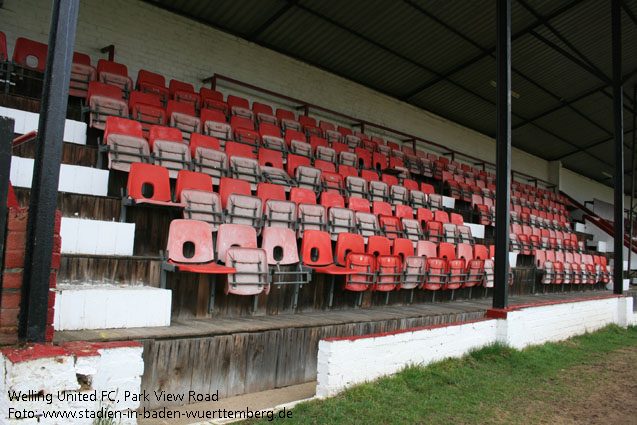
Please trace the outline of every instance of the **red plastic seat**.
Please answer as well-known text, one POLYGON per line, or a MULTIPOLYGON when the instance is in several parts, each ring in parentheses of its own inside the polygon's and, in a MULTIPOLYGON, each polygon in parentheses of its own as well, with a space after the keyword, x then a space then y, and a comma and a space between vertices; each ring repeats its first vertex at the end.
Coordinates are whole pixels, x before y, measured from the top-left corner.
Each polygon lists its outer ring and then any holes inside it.
POLYGON ((334 207, 345 208, 345 200, 341 195, 334 193, 327 192, 323 192, 320 196, 320 204, 327 208, 334 207))
POLYGON ((304 115, 300 115, 298 119, 303 131, 309 136, 313 136, 312 135, 320 137, 322 136, 322 130, 318 127, 315 119, 304 115))
POLYGON ((274 150, 278 151, 283 152, 287 151, 287 145, 283 138, 279 127, 275 125, 271 124, 267 122, 261 122, 259 125, 259 134, 260 134, 263 147, 274 150))
POLYGON ((150 162, 150 150, 147 142, 143 137, 141 123, 123 118, 111 116, 106 119, 104 137, 104 141, 108 148, 108 168, 128 172, 132 163, 139 162, 150 162))
POLYGON ((260 144, 260 134, 255 130, 253 121, 251 119, 241 116, 235 116, 237 115, 231 117, 230 124, 233 131, 233 136, 236 142, 247 144, 257 148, 260 144))
POLYGON ((440 290, 446 284, 448 275, 447 270, 447 265, 445 260, 434 256, 429 256, 426 258, 427 262, 427 275, 422 288, 429 290, 440 290))
MULTIPOLYGON (((46 67, 46 61, 48 48, 47 44, 37 42, 23 37, 20 37, 16 39, 13 56, 13 61, 19 65, 24 67, 43 72, 46 67)), ((5 60, 6 58, 6 45, 5 47, 5 60)))
POLYGON ((166 87, 165 79, 162 75, 142 69, 138 73, 136 87, 140 92, 152 93, 159 96, 161 102, 165 105, 169 98, 169 91, 166 87))
POLYGON ((87 102, 90 112, 89 126, 95 128, 103 130, 105 128, 105 124, 107 117, 112 116, 128 117, 128 105, 123 99, 121 89, 117 86, 95 81, 91 81, 89 85, 87 97, 87 102))
POLYGON ((382 215, 387 216, 393 216, 392 211, 390 203, 378 201, 374 201, 372 204, 372 213, 378 216, 382 215))
POLYGON ((386 255, 391 255, 392 247, 392 242, 387 237, 383 236, 369 236, 367 244, 366 252, 375 256, 386 255))
POLYGON ((286 131, 289 129, 291 130, 300 131, 301 127, 300 123, 297 121, 294 113, 290 111, 283 109, 277 109, 276 116, 282 129, 286 131))
POLYGON ((6 41, 6 36, 4 32, 0 31, 0 62, 8 61, 8 53, 6 41))
POLYGON ((376 283, 374 286, 374 291, 391 291, 400 286, 402 275, 402 264, 399 256, 393 255, 380 255, 375 259, 377 276, 376 283))
POLYGON ((192 84, 187 83, 180 81, 172 79, 169 84, 169 90, 170 98, 174 100, 179 102, 191 104, 195 109, 200 109, 201 103, 201 98, 200 94, 196 93, 192 84))
POLYGON ((271 106, 258 102, 253 102, 252 110, 255 117, 257 123, 262 124, 262 123, 276 126, 278 125, 278 121, 274 114, 271 106))
POLYGON ((435 242, 442 242, 444 234, 443 231, 443 223, 436 221, 427 221, 425 228, 425 232, 427 240, 435 242))
POLYGON ((182 136, 182 132, 177 128, 154 125, 150 127, 149 136, 149 147, 154 155, 154 164, 168 168, 171 178, 176 178, 179 170, 186 170, 190 168, 191 161, 190 150, 189 146, 183 142, 182 136))
POLYGON ((394 216, 400 218, 406 218, 411 219, 415 216, 414 215, 413 209, 409 206, 403 205, 396 205, 395 207, 395 211, 394 216))
POLYGON ((220 178, 226 176, 228 169, 228 158, 226 153, 220 150, 220 142, 216 138, 196 133, 191 134, 190 146, 191 156, 193 162, 195 171, 204 173, 210 175, 213 179, 213 184, 218 185, 220 178))
MULTIPOLYGON (((86 98, 88 93, 88 86, 91 81, 95 81, 97 77, 97 71, 91 64, 90 57, 86 54, 75 52, 73 56, 73 60, 71 70, 69 92, 69 96, 84 98, 86 98)), ((0 35, 0 58, 3 56, 2 49, 2 35, 0 35)), ((1 62, 7 58, 5 50, 4 55, 4 59, 0 59, 1 62)))
POLYGON ((327 192, 334 193, 341 195, 346 195, 346 190, 344 186, 344 182, 342 176, 338 173, 322 171, 322 178, 323 190, 327 192))
POLYGON ((220 226, 217 236, 217 247, 219 251, 219 256, 224 258, 226 266, 230 266, 236 269, 235 273, 229 275, 225 289, 225 294, 249 295, 268 294, 270 289, 270 276, 268 268, 267 254, 264 249, 256 248, 256 236, 253 229, 247 226, 225 224, 220 226), (242 237, 245 230, 247 238, 242 237), (225 254, 221 253, 225 248, 225 254))
POLYGON ((290 201, 291 201, 297 204, 316 204, 316 193, 312 190, 300 188, 295 187, 290 190, 290 201))
POLYGON ((129 110, 131 118, 142 122, 142 127, 146 136, 150 128, 150 125, 164 125, 166 122, 166 112, 161 105, 161 101, 158 95, 151 93, 146 93, 138 91, 131 91, 129 99, 129 110))
POLYGON ((228 95, 226 100, 228 105, 230 109, 230 113, 232 116, 236 116, 244 118, 252 121, 254 117, 251 109, 250 111, 250 105, 248 100, 244 98, 238 96, 232 95, 228 95))
POLYGON ((172 202, 171 197, 168 169, 160 166, 142 163, 132 163, 130 169, 126 190, 127 194, 127 198, 133 205, 142 204, 149 204, 176 207, 183 207, 185 204, 172 202))
POLYGON ((98 81, 108 84, 111 84, 119 87, 123 92, 128 93, 133 90, 133 84, 131 78, 129 78, 127 68, 125 65, 103 59, 99 59, 97 68, 98 76, 98 81))
POLYGON ((369 200, 356 197, 349 197, 347 207, 355 211, 358 211, 366 213, 370 213, 371 209, 370 210, 370 205, 369 200))
POLYGON ((227 203, 228 197, 232 194, 240 194, 248 196, 251 196, 252 192, 251 193, 250 183, 242 180, 239 180, 226 177, 222 177, 220 181, 219 188, 219 193, 221 197, 222 201, 222 205, 225 210, 227 203))
POLYGON ((232 140, 233 138, 232 127, 227 123, 225 115, 220 110, 206 109, 202 109, 200 119, 203 133, 216 138, 222 142, 222 146, 228 140, 232 140))
POLYGON ((303 235, 301 250, 301 256, 304 265, 313 269, 317 272, 334 275, 348 275, 356 272, 355 271, 344 267, 336 266, 333 262, 333 255, 330 235, 327 232, 315 230, 306 230, 303 235))
POLYGON ((223 94, 214 90, 203 87, 201 87, 199 92, 201 97, 202 106, 202 110, 206 108, 219 111, 224 115, 228 115, 228 107, 227 103, 223 99, 223 94))
POLYGON ((212 192, 213 190, 212 178, 206 174, 185 170, 181 170, 178 174, 175 189, 175 199, 181 202, 181 195, 183 190, 190 189, 212 192))
POLYGON ((235 273, 235 268, 216 265, 213 247, 212 231, 208 223, 196 220, 192 220, 176 219, 171 222, 169 227, 167 247, 168 263, 176 267, 176 271, 182 271, 195 273, 216 274, 228 274, 235 273))
MULTIPOLYGON (((371 153, 367 150, 361 147, 356 147, 354 151, 358 158, 358 162, 357 164, 358 168, 372 169, 372 157, 371 153)), ((378 177, 375 178, 378 179, 378 177)))
POLYGON ((292 154, 289 154, 287 160, 287 172, 291 177, 295 177, 298 166, 304 166, 311 167, 310 160, 309 158, 292 154))
POLYGON ((201 120, 197 116, 194 105, 173 100, 167 102, 166 117, 170 125, 181 130, 185 140, 189 140, 191 133, 201 133, 201 120))

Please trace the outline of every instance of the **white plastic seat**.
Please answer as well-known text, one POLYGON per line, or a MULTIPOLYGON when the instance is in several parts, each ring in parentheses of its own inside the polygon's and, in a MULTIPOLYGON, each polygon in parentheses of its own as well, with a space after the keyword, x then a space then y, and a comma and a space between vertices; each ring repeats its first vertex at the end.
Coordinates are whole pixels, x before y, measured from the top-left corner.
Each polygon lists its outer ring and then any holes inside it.
POLYGON ((184 189, 181 193, 181 202, 186 204, 182 214, 184 218, 207 222, 210 226, 213 232, 217 231, 220 224, 222 224, 222 212, 221 199, 217 193, 206 191, 190 189, 184 189))

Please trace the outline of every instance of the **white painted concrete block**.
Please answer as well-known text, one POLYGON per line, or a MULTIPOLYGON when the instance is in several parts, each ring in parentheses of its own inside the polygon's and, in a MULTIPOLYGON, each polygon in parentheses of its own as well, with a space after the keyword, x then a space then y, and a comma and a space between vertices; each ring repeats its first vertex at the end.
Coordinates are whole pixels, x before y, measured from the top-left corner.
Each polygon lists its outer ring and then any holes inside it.
POLYGON ((517 263, 518 253, 513 252, 509 252, 509 263, 510 267, 516 267, 517 265, 517 263))
POLYGON ((100 255, 115 255, 128 256, 133 255, 135 227, 135 223, 125 223, 93 220, 68 217, 63 217, 61 225, 62 247, 62 253, 75 254, 100 255))
POLYGON ((454 209, 455 207, 455 199, 450 197, 444 196, 442 197, 442 202, 444 207, 447 208, 454 209))
POLYGON ((472 236, 476 238, 484 238, 485 230, 485 226, 480 224, 469 223, 465 223, 465 225, 471 228, 472 236))
POLYGON ((55 312, 54 325, 56 330, 102 329, 160 326, 169 326, 171 317, 171 303, 172 291, 145 286, 99 285, 90 284, 82 285, 60 283, 56 289, 55 312))
MULTIPOLYGON (((25 134, 38 129, 39 119, 39 114, 31 112, 4 107, 0 107, 0 116, 6 116, 14 119, 15 124, 14 128, 14 132, 18 134, 25 134)), ((86 123, 67 119, 65 122, 65 126, 63 138, 64 142, 79 144, 86 144, 86 133, 87 127, 86 123)))
POLYGON ((589 233, 585 224, 576 222, 575 224, 574 222, 574 228, 575 232, 585 233, 589 233))

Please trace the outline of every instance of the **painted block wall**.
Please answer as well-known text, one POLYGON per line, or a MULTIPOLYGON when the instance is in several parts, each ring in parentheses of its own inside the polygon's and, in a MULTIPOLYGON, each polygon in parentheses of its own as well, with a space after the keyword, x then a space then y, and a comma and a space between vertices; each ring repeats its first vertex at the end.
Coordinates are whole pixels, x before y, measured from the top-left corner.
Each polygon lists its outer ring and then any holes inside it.
MULTIPOLYGON (((91 343, 76 341, 55 346, 37 344, 21 348, 8 348, 0 351, 0 423, 27 425, 35 424, 76 425, 89 425, 94 423, 94 419, 86 416, 80 418, 79 413, 87 410, 93 412, 107 408, 113 412, 124 412, 121 422, 117 420, 113 423, 130 424, 137 424, 136 416, 129 417, 126 412, 139 408, 139 402, 125 396, 127 391, 134 394, 139 393, 144 366, 142 358, 142 345, 136 342, 121 342, 91 343), (28 394, 41 394, 49 399, 42 398, 10 399, 9 394, 19 391, 28 394), (44 412, 75 412, 75 418, 44 418, 44 412), (65 398, 65 394, 75 395, 80 394, 90 397, 95 392, 95 400, 89 399, 65 398), (34 418, 20 418, 15 412, 25 410, 33 412, 34 418)), ((32 416, 28 412, 24 416, 32 416)))
POLYGON ((395 373, 411 364, 424 365, 450 357, 461 357, 473 349, 499 342, 518 349, 551 341, 557 341, 596 330, 613 323, 623 327, 636 324, 633 310, 633 297, 605 296, 574 301, 552 302, 520 306, 502 310, 488 310, 488 319, 415 329, 409 329, 391 333, 351 337, 324 339, 319 342, 317 373, 317 397, 330 397, 351 386, 395 373))
MULTIPOLYGON (((94 63, 105 56, 99 49, 111 44, 116 46, 115 60, 127 64, 131 78, 135 79, 139 69, 143 68, 163 74, 167 79, 175 78, 191 83, 197 88, 201 86, 201 80, 216 73, 252 84, 362 119, 412 134, 489 161, 495 161, 495 143, 492 138, 413 106, 271 50, 137 0, 81 0, 76 42, 76 50, 90 55, 94 63)), ((10 53, 18 36, 24 36, 43 42, 47 41, 51 4, 45 0, 6 0, 0 11, 10 53)), ((512 165, 514 169, 545 180, 549 180, 549 162, 513 148, 512 165)), ((585 189, 608 194, 612 197, 612 190, 597 183, 591 183, 585 189)), ((228 86, 219 89, 228 92, 228 86)), ((602 200, 607 196, 597 195, 602 200)))

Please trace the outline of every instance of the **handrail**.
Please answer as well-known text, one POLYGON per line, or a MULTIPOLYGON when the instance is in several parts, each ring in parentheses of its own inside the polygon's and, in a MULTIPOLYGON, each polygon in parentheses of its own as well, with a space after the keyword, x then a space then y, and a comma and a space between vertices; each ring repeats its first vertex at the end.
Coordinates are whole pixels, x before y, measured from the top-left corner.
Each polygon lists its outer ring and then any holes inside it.
MULTIPOLYGON (((210 83, 213 90, 216 89, 217 81, 221 80, 275 97, 294 103, 298 103, 301 107, 305 108, 306 115, 310 109, 321 111, 352 121, 352 124, 361 126, 363 131, 366 126, 371 127, 408 138, 402 142, 412 141, 412 145, 415 149, 416 141, 436 147, 443 150, 442 155, 451 155, 453 159, 457 155, 475 161, 474 165, 483 165, 487 164, 495 168, 496 164, 459 151, 456 151, 438 143, 428 140, 385 126, 377 124, 350 116, 321 106, 309 103, 283 94, 215 73, 215 74, 202 80, 203 83, 210 83)), ((536 186, 538 182, 544 183, 548 188, 557 191, 557 186, 550 182, 519 171, 512 170, 512 178, 516 175, 526 178, 528 182, 534 182, 536 186)))
POLYGON ((17 147, 37 137, 37 132, 38 131, 34 130, 33 131, 17 137, 13 139, 13 148, 17 147))

